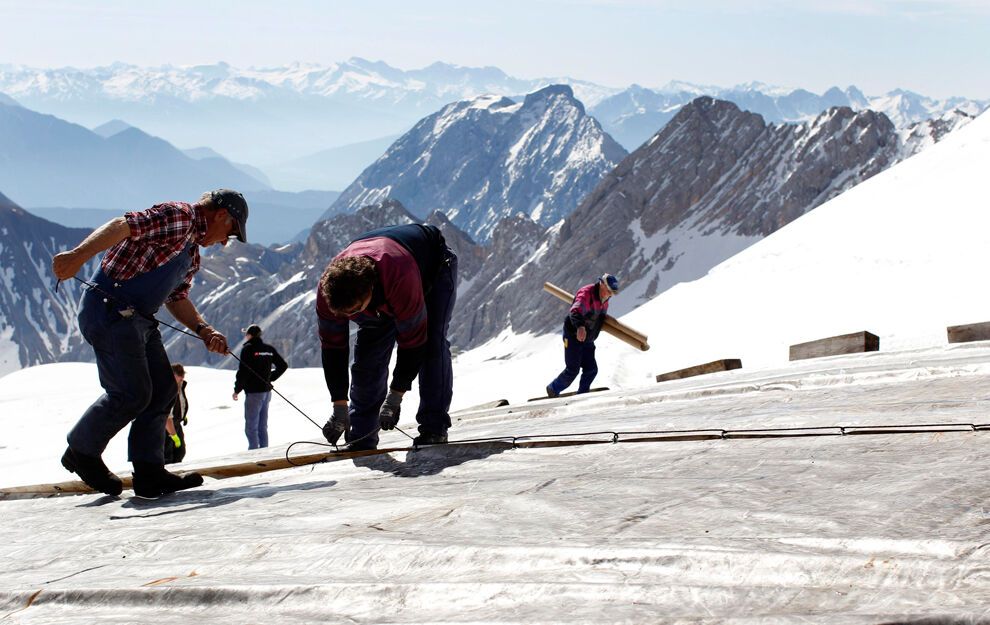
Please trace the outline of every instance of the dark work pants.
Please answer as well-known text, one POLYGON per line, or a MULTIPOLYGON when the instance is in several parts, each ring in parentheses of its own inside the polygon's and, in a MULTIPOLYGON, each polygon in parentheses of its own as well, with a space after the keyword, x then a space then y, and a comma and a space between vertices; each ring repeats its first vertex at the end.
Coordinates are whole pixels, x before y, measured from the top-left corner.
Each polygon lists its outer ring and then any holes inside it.
MULTIPOLYGON (((451 424, 448 412, 452 397, 453 376, 451 362, 450 346, 447 336, 452 311, 456 302, 457 278, 457 257, 448 251, 447 263, 440 271, 431 290, 425 296, 427 312, 427 349, 424 363, 419 375, 420 404, 416 416, 420 434, 434 434, 445 433, 451 424)), ((384 318, 378 321, 361 322, 358 329, 351 372, 350 402, 349 409, 351 428, 345 439, 349 441, 361 438, 363 442, 378 444, 378 433, 371 434, 379 425, 379 412, 388 390, 388 368, 397 333, 393 318, 384 318)))
POLYGON ((581 376, 577 392, 582 393, 588 392, 598 372, 597 362, 595 356, 595 345, 593 341, 578 342, 575 337, 564 334, 564 347, 565 369, 549 385, 556 395, 562 392, 577 378, 580 371, 581 376))
POLYGON ((83 337, 94 347, 100 382, 105 391, 84 413, 67 437, 69 445, 73 450, 92 456, 100 456, 112 438, 129 423, 128 453, 130 461, 162 464, 165 435, 165 422, 177 394, 177 388, 156 322, 136 314, 126 319, 116 311, 108 308, 97 294, 89 290, 84 297, 79 319, 83 337))

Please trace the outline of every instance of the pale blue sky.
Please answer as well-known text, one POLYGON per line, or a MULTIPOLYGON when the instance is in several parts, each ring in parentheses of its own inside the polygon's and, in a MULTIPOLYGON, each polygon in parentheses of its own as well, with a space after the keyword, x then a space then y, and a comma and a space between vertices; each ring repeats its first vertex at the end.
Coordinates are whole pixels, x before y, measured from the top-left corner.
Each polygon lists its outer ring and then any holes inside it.
POLYGON ((121 61, 143 65, 210 63, 223 60, 237 66, 285 64, 296 60, 329 63, 359 56, 405 69, 421 67, 438 60, 468 66, 494 65, 517 77, 568 76, 614 86, 659 86, 672 79, 726 86, 754 80, 820 92, 830 86, 855 84, 871 95, 899 87, 938 97, 953 95, 990 99, 990 0, 498 0, 481 3, 468 0, 365 0, 360 2, 225 0, 171 0, 164 2, 126 0, 0 0, 0 62, 45 67, 89 67, 121 61))

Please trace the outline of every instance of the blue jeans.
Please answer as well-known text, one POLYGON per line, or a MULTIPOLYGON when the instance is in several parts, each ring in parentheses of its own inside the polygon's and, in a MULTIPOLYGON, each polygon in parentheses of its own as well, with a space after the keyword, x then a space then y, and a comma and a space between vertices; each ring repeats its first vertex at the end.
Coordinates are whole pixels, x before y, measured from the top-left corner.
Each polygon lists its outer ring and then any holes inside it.
POLYGON ((249 449, 263 448, 268 447, 268 412, 271 396, 271 391, 259 393, 245 393, 244 415, 245 419, 245 431, 249 444, 249 449))
POLYGON ((556 394, 563 392, 577 377, 580 372, 581 376, 577 393, 584 393, 589 391, 592 383, 598 372, 598 368, 595 356, 595 345, 593 341, 580 342, 573 336, 564 334, 564 346, 565 368, 549 385, 550 389, 556 394))
MULTIPOLYGON (((452 311, 456 302, 457 278, 457 256, 448 251, 446 261, 431 289, 425 296, 427 312, 427 337, 425 361, 419 375, 420 402, 416 416, 420 434, 445 434, 451 424, 448 411, 452 398, 453 377, 449 342, 447 336, 452 311)), ((359 325, 354 350, 354 359, 351 371, 350 402, 349 410, 351 429, 346 436, 347 441, 359 439, 370 444, 378 443, 379 411, 387 394, 388 368, 397 333, 393 318, 384 318, 379 321, 368 321, 359 325)))

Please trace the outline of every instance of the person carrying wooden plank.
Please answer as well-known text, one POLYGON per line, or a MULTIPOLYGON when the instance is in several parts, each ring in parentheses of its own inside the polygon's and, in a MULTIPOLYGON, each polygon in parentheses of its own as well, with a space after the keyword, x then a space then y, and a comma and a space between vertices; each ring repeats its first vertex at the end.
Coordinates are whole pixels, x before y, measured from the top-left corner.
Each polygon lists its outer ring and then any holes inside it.
POLYGON ((568 314, 563 323, 563 336, 565 369, 546 387, 547 397, 556 397, 568 387, 581 374, 577 393, 587 393, 598 371, 595 355, 595 342, 606 319, 610 298, 619 292, 619 281, 613 274, 605 273, 594 283, 581 287, 575 295, 568 314))

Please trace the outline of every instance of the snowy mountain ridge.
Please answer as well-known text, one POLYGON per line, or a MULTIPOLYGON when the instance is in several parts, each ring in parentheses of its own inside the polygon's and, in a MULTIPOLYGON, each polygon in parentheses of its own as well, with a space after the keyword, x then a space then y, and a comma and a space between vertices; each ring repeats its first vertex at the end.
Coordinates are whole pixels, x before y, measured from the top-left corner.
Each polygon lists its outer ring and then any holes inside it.
MULTIPOLYGON (((622 296, 611 304, 615 315, 626 313, 675 285, 700 279, 713 267, 813 209, 943 137, 941 124, 916 126, 910 134, 899 133, 884 114, 836 107, 803 124, 768 124, 759 116, 724 101, 701 96, 684 107, 666 127, 612 170, 569 216, 548 231, 515 221, 496 225, 489 255, 478 277, 458 299, 465 313, 451 322, 454 343, 469 348, 497 337, 509 323, 514 332, 544 333, 560 325, 560 303, 549 297, 533 298, 528 291, 508 288, 514 282, 539 285, 547 280, 572 292, 607 270, 620 276, 624 286, 622 296), (526 246, 522 242, 537 244, 531 258, 518 255, 526 246), (496 244, 502 238, 516 242, 510 246, 496 244)), ((970 119, 962 115, 951 123, 964 124, 970 119)))
POLYGON ((630 150, 635 149, 664 126, 683 105, 701 95, 732 102, 742 109, 760 114, 766 121, 774 123, 802 123, 811 121, 830 108, 843 105, 857 111, 868 110, 884 113, 898 129, 907 129, 926 120, 958 115, 974 117, 990 107, 990 100, 976 100, 959 97, 936 99, 900 89, 878 96, 865 96, 855 85, 842 89, 833 87, 819 95, 803 89, 790 90, 761 83, 750 83, 727 88, 693 85, 680 81, 655 90, 634 85, 592 106, 590 111, 613 137, 630 150))
POLYGON ((594 119, 588 116, 568 85, 554 85, 529 94, 520 102, 492 95, 456 102, 427 117, 399 139, 343 193, 324 216, 345 213, 392 197, 421 219, 437 209, 459 227, 479 240, 486 240, 500 219, 520 212, 547 227, 567 215, 610 169, 624 157, 626 152, 605 133, 594 119))

